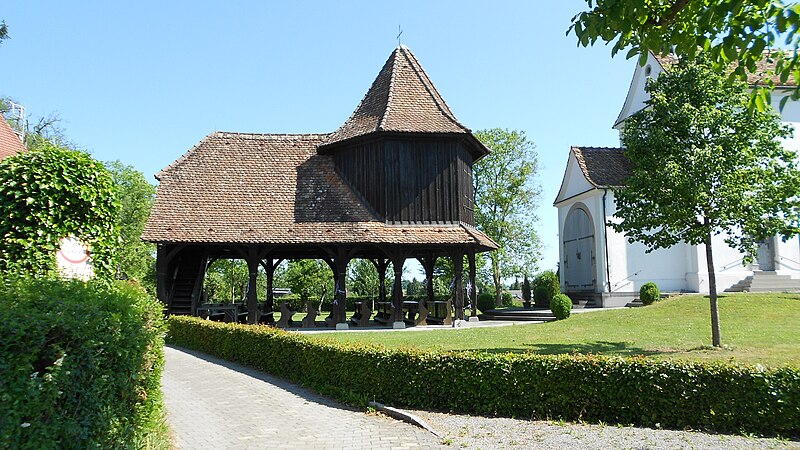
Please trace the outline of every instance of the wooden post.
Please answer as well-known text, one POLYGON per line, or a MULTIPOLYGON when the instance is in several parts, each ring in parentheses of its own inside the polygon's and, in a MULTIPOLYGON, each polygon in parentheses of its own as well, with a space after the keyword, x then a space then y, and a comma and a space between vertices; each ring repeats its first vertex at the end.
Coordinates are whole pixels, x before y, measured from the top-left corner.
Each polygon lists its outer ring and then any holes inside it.
MULTIPOLYGON (((261 261, 261 265, 265 270, 267 278, 267 290, 265 304, 266 313, 268 314, 274 312, 274 273, 278 266, 284 259, 275 259, 269 258, 261 261)), ((270 315, 268 321, 271 325, 274 321, 270 315)))
POLYGON ((476 257, 474 247, 467 252, 469 268, 469 281, 470 289, 468 293, 470 301, 471 307, 471 317, 477 317, 477 296, 476 273, 476 257))
POLYGON ((256 324, 259 320, 258 302, 257 291, 257 280, 259 260, 253 252, 249 252, 248 257, 246 260, 249 273, 249 278, 247 294, 247 308, 248 312, 247 319, 248 324, 256 324))
POLYGON ((394 308, 392 322, 403 322, 403 302, 402 279, 403 266, 405 261, 405 256, 401 253, 397 253, 391 257, 394 273, 394 283, 392 297, 392 303, 394 308))
POLYGON ((453 252, 452 257, 454 265, 454 301, 455 315, 457 320, 464 320, 464 303, 463 280, 463 261, 464 251, 459 249, 453 252))
POLYGON ((418 258, 418 260, 424 269, 426 276, 426 287, 427 301, 432 302, 435 300, 433 281, 433 277, 435 265, 438 257, 434 256, 429 256, 431 257, 418 258))
POLYGON ((337 302, 335 315, 334 317, 335 323, 346 323, 346 290, 347 268, 350 258, 346 249, 342 247, 338 247, 336 252, 335 265, 336 292, 334 294, 337 302))
MULTIPOLYGON (((375 267, 377 271, 379 279, 379 293, 378 297, 380 302, 386 302, 386 286, 385 284, 386 272, 389 263, 389 259, 381 258, 376 259, 372 259, 370 260, 375 267)), ((373 309, 375 309, 374 306, 373 304, 373 309)))

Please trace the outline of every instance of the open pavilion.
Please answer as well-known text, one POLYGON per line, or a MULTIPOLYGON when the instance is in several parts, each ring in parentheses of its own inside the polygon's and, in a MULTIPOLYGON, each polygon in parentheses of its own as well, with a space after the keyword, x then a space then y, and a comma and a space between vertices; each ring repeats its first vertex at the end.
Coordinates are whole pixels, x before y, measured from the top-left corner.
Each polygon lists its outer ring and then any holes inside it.
POLYGON ((282 260, 322 259, 330 266, 336 283, 331 323, 346 324, 346 284, 348 263, 357 257, 371 260, 378 271, 384 296, 386 270, 391 261, 396 281, 391 291, 391 321, 402 322, 403 293, 400 283, 404 261, 416 257, 426 271, 428 301, 433 301, 433 270, 437 258, 452 258, 454 264, 453 305, 456 319, 464 319, 464 256, 467 260, 471 314, 476 315, 475 254, 496 249, 497 245, 474 226, 473 163, 489 152, 454 116, 411 51, 403 45, 394 50, 352 116, 336 132, 324 134, 269 134, 214 132, 156 175, 160 186, 142 239, 157 244, 157 294, 170 314, 196 314, 201 302, 205 275, 210 263, 221 258, 246 260, 250 275, 246 309, 248 323, 258 323, 274 309, 272 282, 275 269, 282 260), (267 295, 262 304, 254 287, 260 265, 267 274, 267 295))

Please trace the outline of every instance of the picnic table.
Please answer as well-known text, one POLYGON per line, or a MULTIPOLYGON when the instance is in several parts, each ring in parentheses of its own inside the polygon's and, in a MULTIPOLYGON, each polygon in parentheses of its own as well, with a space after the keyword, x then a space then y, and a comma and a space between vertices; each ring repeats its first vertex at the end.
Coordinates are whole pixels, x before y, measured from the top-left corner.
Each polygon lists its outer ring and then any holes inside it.
POLYGON ((242 303, 205 303, 197 306, 197 315, 200 317, 218 321, 233 322, 246 322, 247 311, 242 303))

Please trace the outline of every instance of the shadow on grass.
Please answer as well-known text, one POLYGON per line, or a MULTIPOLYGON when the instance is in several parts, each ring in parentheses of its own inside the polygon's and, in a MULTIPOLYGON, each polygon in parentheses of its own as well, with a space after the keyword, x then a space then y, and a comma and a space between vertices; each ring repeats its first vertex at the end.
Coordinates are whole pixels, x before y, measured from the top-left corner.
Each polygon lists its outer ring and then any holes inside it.
POLYGON ((639 347, 633 346, 628 342, 595 341, 596 342, 572 343, 527 343, 523 344, 527 349, 492 349, 491 352, 508 351, 530 351, 540 354, 569 354, 573 353, 590 354, 602 354, 622 356, 633 356, 637 355, 646 356, 651 356, 669 353, 664 351, 650 350, 639 347))

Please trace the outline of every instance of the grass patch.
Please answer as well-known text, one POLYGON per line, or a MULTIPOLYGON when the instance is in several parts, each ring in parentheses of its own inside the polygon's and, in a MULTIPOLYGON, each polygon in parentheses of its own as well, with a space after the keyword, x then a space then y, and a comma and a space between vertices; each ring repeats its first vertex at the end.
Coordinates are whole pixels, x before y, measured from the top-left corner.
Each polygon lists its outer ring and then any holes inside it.
POLYGON ((349 332, 314 336, 315 339, 330 339, 342 342, 357 342, 381 344, 393 348, 412 348, 446 350, 474 350, 490 352, 532 352, 540 354, 586 353, 628 356, 640 355, 649 357, 691 360, 713 360, 773 366, 800 366, 800 294, 759 294, 723 294, 719 298, 720 319, 723 349, 711 348, 711 329, 708 297, 699 295, 686 295, 659 301, 648 307, 574 314, 567 320, 542 324, 533 324, 486 328, 472 328, 408 333, 378 332, 367 333, 349 332))

